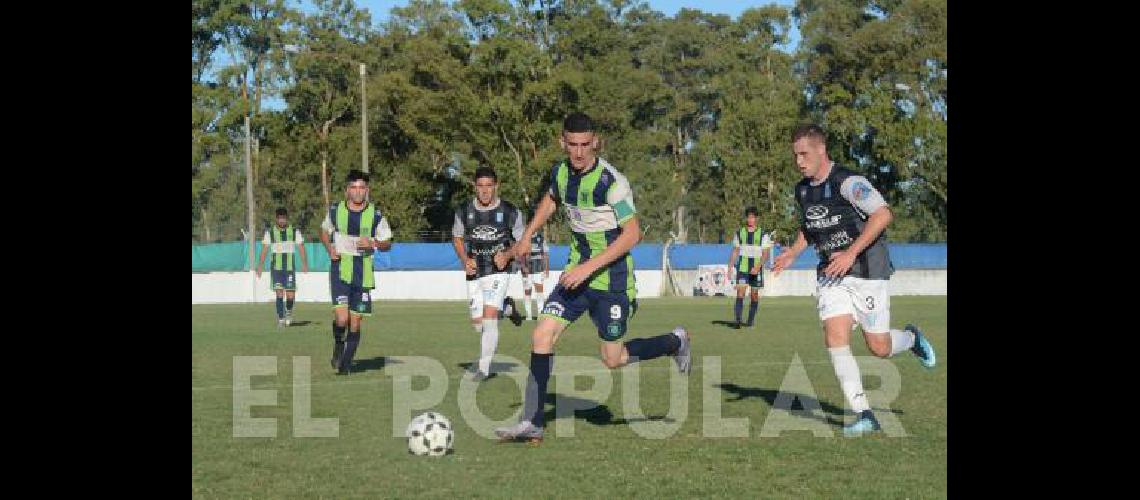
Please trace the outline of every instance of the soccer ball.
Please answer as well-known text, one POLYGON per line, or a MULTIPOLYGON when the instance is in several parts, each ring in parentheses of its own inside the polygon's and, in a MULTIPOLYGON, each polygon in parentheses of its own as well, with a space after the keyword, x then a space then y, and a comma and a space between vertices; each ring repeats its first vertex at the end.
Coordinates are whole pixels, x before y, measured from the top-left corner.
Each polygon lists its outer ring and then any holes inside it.
POLYGON ((434 412, 428 412, 417 416, 410 422, 406 430, 406 436, 408 440, 408 451, 414 455, 443 456, 452 450, 454 435, 451 422, 444 415, 434 412))

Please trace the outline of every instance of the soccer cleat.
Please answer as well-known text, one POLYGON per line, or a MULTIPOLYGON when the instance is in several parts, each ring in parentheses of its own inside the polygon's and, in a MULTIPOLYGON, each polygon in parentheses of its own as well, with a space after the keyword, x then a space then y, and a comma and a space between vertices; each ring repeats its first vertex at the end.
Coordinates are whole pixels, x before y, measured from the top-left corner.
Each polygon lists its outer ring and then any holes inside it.
POLYGON ((495 374, 486 374, 479 370, 470 371, 465 374, 465 377, 469 380, 476 382, 482 382, 487 380, 496 376, 495 374))
POLYGON ((691 336, 682 326, 678 326, 671 332, 680 339, 681 344, 673 355, 674 360, 677 364, 679 372, 686 375, 690 374, 691 368, 691 336))
POLYGON ((933 369, 936 364, 936 356, 934 348, 917 327, 913 325, 908 324, 903 329, 912 332, 915 336, 914 344, 910 350, 918 357, 921 364, 928 369, 933 369))
POLYGON ((847 437, 857 437, 870 432, 881 431, 882 429, 879 423, 871 410, 865 410, 859 413, 857 420, 854 423, 843 428, 843 434, 847 437))
POLYGON ((285 326, 285 319, 281 318, 278 318, 277 323, 277 327, 280 328, 285 326))
POLYGON ((496 428, 494 432, 500 438, 500 442, 517 441, 525 441, 532 444, 538 444, 542 442, 544 431, 542 427, 536 427, 529 421, 524 420, 513 426, 507 427, 496 428))
POLYGON ((288 311, 284 319, 285 325, 286 327, 291 326, 291 325, 293 321, 293 317, 291 311, 288 311))

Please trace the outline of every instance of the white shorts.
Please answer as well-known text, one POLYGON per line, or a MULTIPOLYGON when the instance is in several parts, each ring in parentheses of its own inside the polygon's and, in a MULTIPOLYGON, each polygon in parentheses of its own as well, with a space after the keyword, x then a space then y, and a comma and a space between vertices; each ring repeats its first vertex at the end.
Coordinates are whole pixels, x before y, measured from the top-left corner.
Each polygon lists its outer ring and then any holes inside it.
POLYGON ((873 280, 846 276, 837 282, 825 285, 817 283, 817 302, 820 320, 823 321, 829 318, 842 315, 852 315, 855 321, 863 328, 864 332, 879 333, 887 333, 890 329, 890 299, 887 280, 873 280))
POLYGON ((525 290, 532 288, 532 285, 542 285, 544 281, 544 273, 541 272, 537 273, 531 273, 526 275, 523 280, 525 290))
POLYGON ((482 318, 485 305, 490 305, 500 310, 508 288, 509 273, 496 273, 479 278, 475 280, 467 281, 469 300, 469 309, 471 318, 482 318))

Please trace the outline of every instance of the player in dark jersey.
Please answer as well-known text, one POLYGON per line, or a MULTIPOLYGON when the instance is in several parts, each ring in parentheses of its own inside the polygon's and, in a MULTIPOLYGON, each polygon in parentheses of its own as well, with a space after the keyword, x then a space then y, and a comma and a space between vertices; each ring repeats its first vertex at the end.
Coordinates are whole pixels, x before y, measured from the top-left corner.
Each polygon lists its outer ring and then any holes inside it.
POLYGON ((925 368, 934 368, 936 361, 934 348, 917 327, 910 325, 901 330, 890 328, 890 298, 887 286, 893 270, 885 240, 885 230, 893 217, 889 207, 881 195, 865 177, 837 165, 829 159, 826 149, 826 136, 818 125, 804 125, 793 133, 793 150, 797 167, 804 177, 795 187, 801 225, 794 244, 776 258, 772 270, 776 275, 789 266, 810 242, 819 254, 817 297, 819 316, 824 328, 825 342, 844 395, 857 417, 856 422, 843 428, 845 436, 855 436, 881 430, 864 393, 859 368, 849 346, 852 321, 860 322, 868 349, 877 356, 885 358, 908 350, 915 354, 925 368))
POLYGON ((497 347, 499 332, 498 328, 499 312, 509 285, 510 267, 513 256, 510 252, 511 245, 522 237, 524 227, 523 214, 512 204, 499 198, 497 192, 499 184, 495 171, 489 167, 479 167, 475 173, 474 186, 476 195, 474 199, 462 204, 456 211, 453 226, 453 243, 456 254, 463 265, 468 281, 469 305, 472 327, 481 334, 481 352, 476 369, 470 373, 474 380, 481 381, 489 378, 491 361, 497 347))

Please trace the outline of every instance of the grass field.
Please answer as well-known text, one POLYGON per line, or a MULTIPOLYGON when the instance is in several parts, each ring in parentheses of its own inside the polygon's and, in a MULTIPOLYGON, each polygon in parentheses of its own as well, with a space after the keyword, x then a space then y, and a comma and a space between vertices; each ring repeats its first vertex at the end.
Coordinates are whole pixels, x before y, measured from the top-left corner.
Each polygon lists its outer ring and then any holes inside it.
MULTIPOLYGON (((905 436, 876 435, 855 439, 842 438, 838 425, 851 419, 823 344, 813 297, 762 298, 756 328, 736 330, 714 323, 732 317, 731 298, 644 298, 625 339, 658 335, 679 324, 693 332, 694 366, 688 382, 687 418, 671 420, 669 382, 674 363, 668 356, 639 365, 640 408, 655 424, 681 423, 679 431, 665 439, 644 439, 632 427, 642 420, 623 411, 622 371, 600 373, 613 379, 613 391, 597 408, 555 421, 553 404, 547 405, 547 438, 541 446, 497 442, 479 436, 461 416, 458 396, 463 367, 478 355, 479 337, 468 326, 464 302, 377 301, 365 325, 353 375, 337 377, 327 363, 332 349, 329 306, 323 303, 297 303, 294 327, 277 329, 272 305, 192 305, 192 496, 197 497, 453 497, 597 497, 940 498, 947 495, 947 321, 945 297, 892 297, 892 327, 912 322, 922 327, 939 352, 937 369, 926 372, 909 352, 890 359, 903 381, 887 410, 905 430, 905 436), (455 453, 438 459, 408 455, 404 438, 393 437, 393 374, 405 356, 427 356, 440 361, 449 376, 446 396, 433 409, 449 417, 456 426, 455 453), (254 406, 252 418, 276 417, 276 438, 234 438, 234 356, 277 356, 277 375, 253 377, 253 390, 276 389, 276 406, 254 406), (769 415, 788 414, 773 408, 797 355, 821 407, 815 418, 791 417, 830 429, 831 437, 818 437, 809 430, 788 430, 775 437, 760 437, 769 415), (311 418, 337 418, 338 438, 293 437, 293 356, 311 357, 311 418), (720 418, 747 418, 747 437, 709 437, 705 432, 707 401, 720 401, 720 418), (719 357, 720 380, 708 380, 704 371, 705 357, 719 357), (573 423, 574 437, 557 437, 556 422, 573 423)), ((497 376, 478 386, 478 407, 488 418, 502 420, 517 412, 522 392, 511 376, 497 376)), ((597 356, 599 340, 585 316, 570 328, 557 345, 558 356, 597 356)), ((518 327, 503 321, 498 353, 521 360, 522 366, 498 366, 525 375, 531 322, 518 327)), ((856 356, 871 355, 858 334, 851 343, 856 356)), ((868 392, 887 383, 863 371, 868 392)), ((574 388, 589 390, 589 377, 576 377, 574 388)), ((422 389, 428 382, 413 378, 412 389, 422 389)), ((551 380, 552 392, 558 392, 558 376, 551 380)))

